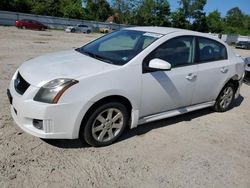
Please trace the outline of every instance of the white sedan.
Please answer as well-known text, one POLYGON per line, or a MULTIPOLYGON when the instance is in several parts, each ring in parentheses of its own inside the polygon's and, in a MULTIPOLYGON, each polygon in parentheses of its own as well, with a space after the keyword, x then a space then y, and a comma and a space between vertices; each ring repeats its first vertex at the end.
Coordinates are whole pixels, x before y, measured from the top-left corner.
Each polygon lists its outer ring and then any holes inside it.
POLYGON ((12 79, 7 92, 11 103, 11 113, 17 125, 25 131, 35 136, 43 138, 72 139, 79 138, 94 146, 103 146, 113 143, 124 131, 125 127, 134 128, 142 124, 212 106, 215 111, 223 112, 228 110, 232 105, 234 99, 238 96, 244 73, 245 63, 240 57, 236 56, 229 46, 220 40, 209 35, 192 31, 160 27, 133 27, 108 34, 75 50, 64 51, 45 55, 29 60, 19 67, 12 79))
POLYGON ((91 27, 86 25, 79 24, 75 26, 68 26, 65 30, 65 32, 78 33, 76 32, 80 33, 79 32, 83 33, 87 33, 88 34, 92 32, 92 28, 91 27))

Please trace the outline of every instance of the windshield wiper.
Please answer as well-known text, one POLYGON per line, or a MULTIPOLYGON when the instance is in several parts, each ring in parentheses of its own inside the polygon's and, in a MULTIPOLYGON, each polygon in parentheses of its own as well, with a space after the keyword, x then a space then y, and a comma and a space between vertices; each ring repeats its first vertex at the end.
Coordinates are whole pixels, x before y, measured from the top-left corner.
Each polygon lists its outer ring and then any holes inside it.
POLYGON ((115 64, 113 62, 108 59, 105 58, 99 55, 95 54, 94 53, 95 58, 102 61, 112 64, 115 64))
POLYGON ((94 58, 108 63, 111 64, 115 64, 110 60, 101 56, 88 51, 84 51, 84 49, 78 48, 75 50, 81 53, 94 58))

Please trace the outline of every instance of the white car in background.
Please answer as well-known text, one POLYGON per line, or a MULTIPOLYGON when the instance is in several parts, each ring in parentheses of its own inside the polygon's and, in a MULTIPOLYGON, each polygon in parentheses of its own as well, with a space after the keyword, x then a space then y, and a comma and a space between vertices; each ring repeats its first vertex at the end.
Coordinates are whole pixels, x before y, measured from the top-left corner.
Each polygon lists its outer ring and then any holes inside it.
POLYGON ((64 51, 45 55, 29 60, 19 67, 11 80, 8 93, 11 105, 11 113, 18 126, 28 133, 41 138, 74 139, 79 137, 92 146, 103 146, 113 143, 124 131, 125 127, 134 128, 138 125, 208 107, 213 107, 214 111, 223 112, 231 108, 233 100, 239 95, 239 90, 243 79, 245 66, 244 61, 233 52, 229 46, 220 40, 207 34, 180 29, 159 27, 133 27, 114 32, 106 35, 75 50, 64 51))
POLYGON ((81 32, 82 33, 86 33, 88 34, 92 32, 92 28, 90 26, 81 24, 79 24, 75 26, 68 26, 65 30, 65 32, 77 33, 81 32))

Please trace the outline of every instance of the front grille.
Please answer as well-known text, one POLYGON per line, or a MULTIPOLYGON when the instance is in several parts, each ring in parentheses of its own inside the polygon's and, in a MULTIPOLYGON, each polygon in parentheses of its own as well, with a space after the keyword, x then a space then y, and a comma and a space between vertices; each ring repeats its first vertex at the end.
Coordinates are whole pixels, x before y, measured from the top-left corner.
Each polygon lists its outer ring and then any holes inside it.
POLYGON ((19 72, 18 72, 17 76, 14 82, 14 86, 16 91, 20 94, 23 95, 26 90, 27 90, 30 85, 28 82, 26 82, 19 72))

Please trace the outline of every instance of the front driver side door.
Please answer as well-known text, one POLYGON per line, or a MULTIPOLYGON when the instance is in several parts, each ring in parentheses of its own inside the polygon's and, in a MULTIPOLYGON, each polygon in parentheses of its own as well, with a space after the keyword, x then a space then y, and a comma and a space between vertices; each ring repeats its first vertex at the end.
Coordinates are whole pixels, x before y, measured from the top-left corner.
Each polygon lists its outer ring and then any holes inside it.
POLYGON ((194 63, 195 55, 195 38, 191 36, 185 36, 181 37, 177 37, 169 40, 162 44, 147 56, 144 60, 143 64, 142 85, 142 94, 140 116, 143 117, 175 109, 182 107, 188 106, 192 104, 192 98, 195 85, 197 77, 196 75, 197 67, 194 63), (158 71, 150 72, 145 69, 148 65, 150 60, 155 59, 153 58, 158 58, 166 61, 170 63, 172 68, 168 71, 158 71))

